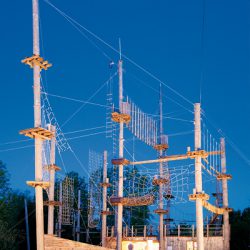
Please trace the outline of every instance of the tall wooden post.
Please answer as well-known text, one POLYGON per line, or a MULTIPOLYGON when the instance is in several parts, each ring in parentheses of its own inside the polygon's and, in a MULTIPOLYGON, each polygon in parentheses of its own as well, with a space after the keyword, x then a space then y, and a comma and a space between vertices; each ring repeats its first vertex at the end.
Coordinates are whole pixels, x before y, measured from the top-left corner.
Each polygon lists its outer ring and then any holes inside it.
POLYGON ((77 219, 77 229, 76 227, 77 231, 76 229, 77 235, 77 240, 79 243, 80 239, 80 221, 81 205, 81 191, 79 188, 78 193, 78 204, 77 219))
MULTIPOLYGON (((53 235, 54 233, 54 196, 55 178, 55 170, 56 172, 55 163, 55 136, 51 139, 50 158, 50 165, 48 166, 49 170, 50 179, 49 194, 49 198, 48 217, 48 234, 53 235)), ((51 125, 50 124, 49 129, 50 131, 55 134, 55 126, 51 125)))
POLYGON ((26 183, 31 186, 35 188, 36 210, 36 230, 37 250, 44 250, 44 224, 43 201, 43 188, 49 188, 49 182, 44 182, 43 179, 42 154, 42 140, 49 140, 53 138, 53 134, 49 131, 42 127, 41 118, 41 95, 40 76, 40 72, 42 69, 46 70, 53 65, 51 65, 40 56, 39 39, 39 11, 38 0, 32 0, 33 24, 33 56, 25 58, 22 62, 27 65, 33 68, 33 80, 34 102, 34 128, 23 130, 19 133, 32 138, 35 140, 35 181, 27 181, 26 183))
POLYGON ((103 184, 102 182, 103 189, 103 193, 102 198, 103 202, 102 211, 102 246, 105 247, 106 247, 106 240, 107 234, 106 236, 107 230, 107 195, 107 185, 105 184, 108 184, 107 179, 107 151, 104 151, 103 162, 103 184))
MULTIPOLYGON (((229 217, 229 213, 227 209, 228 207, 228 191, 227 178, 223 178, 222 181, 223 202, 223 207, 226 208, 224 211, 223 216, 224 237, 223 245, 223 249, 225 250, 229 250, 230 248, 230 232, 229 217)), ((222 152, 221 156, 221 160, 222 174, 226 175, 226 162, 225 143, 225 139, 221 137, 220 142, 221 152, 222 152)))
MULTIPOLYGON (((204 250, 204 242, 203 221, 203 213, 202 198, 198 197, 196 199, 196 218, 197 238, 197 244, 198 250, 204 250)), ((196 103, 194 106, 195 119, 194 123, 195 127, 195 150, 200 150, 201 148, 201 116, 200 103, 196 103)), ((195 184, 196 194, 201 194, 202 192, 202 173, 201 156, 197 156, 195 159, 195 184)))
MULTIPOLYGON (((36 185, 35 189, 36 203, 36 230, 37 250, 44 250, 44 223, 43 200, 43 187, 40 185, 36 185)), ((40 88, 41 90, 40 81, 40 69, 39 65, 35 64, 33 66, 34 94, 34 127, 41 127, 41 103, 40 88)), ((32 0, 33 6, 33 54, 38 56, 40 55, 39 38, 39 11, 38 0, 32 0)), ((42 162, 42 139, 38 137, 35 137, 35 180, 39 182, 40 181, 42 182, 43 175, 42 162)))
MULTIPOLYGON (((116 233, 117 241, 117 250, 122 250, 122 223, 123 207, 122 203, 118 203, 117 216, 117 235, 116 233)), ((119 80, 119 109, 121 114, 123 112, 122 108, 123 102, 123 63, 121 59, 121 57, 118 64, 119 80)), ((119 137, 119 158, 121 159, 123 158, 124 150, 124 123, 123 121, 120 121, 119 126, 120 124, 119 137)), ((119 167, 118 176, 119 174, 118 187, 118 197, 123 197, 123 167, 122 163, 119 167)))
MULTIPOLYGON (((165 249, 164 238, 164 227, 163 223, 164 215, 163 213, 159 213, 159 248, 160 250, 164 250, 165 249)), ((160 130, 160 144, 163 145, 163 114, 162 97, 162 93, 161 84, 160 86, 160 95, 159 106, 160 124, 159 128, 160 130)), ((159 209, 163 209, 163 182, 159 182, 159 209)), ((159 169, 160 179, 163 179, 163 162, 160 162, 159 165, 159 169)), ((160 159, 163 155, 163 149, 159 150, 159 157, 160 159)))
POLYGON ((61 237, 62 225, 62 181, 60 182, 59 191, 59 198, 60 204, 59 208, 58 221, 58 236, 61 237))

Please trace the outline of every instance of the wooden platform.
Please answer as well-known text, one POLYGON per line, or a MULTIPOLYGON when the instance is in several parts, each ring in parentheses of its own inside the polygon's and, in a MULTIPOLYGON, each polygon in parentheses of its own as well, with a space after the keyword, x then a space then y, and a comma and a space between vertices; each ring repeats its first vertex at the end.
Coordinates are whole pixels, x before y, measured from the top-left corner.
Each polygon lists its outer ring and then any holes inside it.
POLYGON ((197 200, 195 199, 209 200, 209 195, 205 193, 196 193, 198 194, 193 194, 189 195, 189 200, 192 201, 197 200))
POLYGON ((156 146, 155 144, 153 148, 158 151, 162 150, 166 150, 170 147, 169 146, 168 144, 156 144, 156 146))
POLYGON ((219 174, 218 176, 217 174, 217 178, 216 176, 217 180, 224 180, 222 179, 231 180, 232 179, 232 175, 228 174, 219 174))
POLYGON ((112 159, 111 163, 112 161, 112 165, 129 165, 130 163, 130 161, 124 158, 120 158, 116 159, 112 159))
POLYGON ((40 67, 40 69, 42 69, 46 70, 53 65, 49 63, 50 62, 44 60, 43 58, 38 55, 34 55, 30 57, 26 57, 26 58, 22 60, 22 64, 23 63, 30 66, 32 68, 33 68, 35 64, 36 65, 40 67))
POLYGON ((44 205, 47 206, 53 205, 54 206, 61 206, 62 204, 62 202, 58 201, 50 201, 46 200, 48 201, 44 201, 44 205))
POLYGON ((49 164, 51 165, 47 165, 43 167, 49 170, 53 170, 54 168, 55 171, 59 171, 62 169, 60 167, 55 164, 49 164))
POLYGON ((36 128, 24 129, 26 130, 21 130, 19 133, 24 135, 33 139, 35 138, 39 138, 43 140, 50 140, 54 137, 54 133, 53 133, 50 131, 40 127, 34 127, 36 128))
POLYGON ((160 214, 168 214, 168 210, 162 209, 157 209, 153 211, 155 212, 153 213, 160 214))
POLYGON ((124 206, 129 206, 127 207, 134 206, 142 206, 149 205, 153 204, 154 200, 154 196, 152 195, 143 195, 145 196, 135 197, 111 197, 110 199, 110 203, 114 206, 116 206, 121 203, 124 206))
POLYGON ((26 181, 26 184, 30 186, 35 188, 36 186, 40 186, 44 189, 47 189, 50 185, 50 183, 49 182, 39 181, 26 181))
POLYGON ((165 178, 154 178, 152 182, 153 185, 157 185, 164 184, 168 183, 168 180, 165 178))
POLYGON ((119 122, 129 123, 131 119, 130 115, 128 114, 124 114, 116 112, 112 112, 111 117, 111 118, 114 122, 121 123, 119 122))
POLYGON ((61 238, 51 235, 46 235, 44 236, 45 242, 45 250, 111 250, 111 248, 107 248, 99 246, 91 245, 90 244, 82 243, 66 239, 61 238))

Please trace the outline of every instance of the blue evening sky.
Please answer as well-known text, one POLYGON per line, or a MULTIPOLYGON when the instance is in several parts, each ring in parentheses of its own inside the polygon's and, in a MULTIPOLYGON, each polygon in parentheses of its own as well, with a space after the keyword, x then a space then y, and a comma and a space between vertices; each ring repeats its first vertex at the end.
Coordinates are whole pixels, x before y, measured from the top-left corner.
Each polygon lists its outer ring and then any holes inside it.
MULTIPOLYGON (((230 206, 236 209, 242 209, 250 205, 250 186, 249 182, 250 172, 250 136, 249 99, 250 87, 249 20, 250 2, 246 0, 206 0, 203 50, 201 40, 203 12, 202 0, 148 1, 150 0, 139 1, 50 0, 54 5, 118 50, 118 37, 122 39, 122 53, 152 73, 191 102, 200 102, 200 85, 202 86, 202 106, 208 120, 203 119, 214 138, 219 139, 218 129, 222 130, 230 140, 227 144, 227 171, 233 175, 233 180, 229 184, 229 198, 230 206), (203 79, 201 84, 201 72, 203 70, 203 79)), ((25 181, 34 179, 34 151, 32 141, 8 143, 27 139, 17 134, 20 129, 33 127, 33 107, 32 70, 20 63, 22 58, 32 55, 32 27, 31 0, 2 1, 0 12, 1 29, 0 50, 1 54, 0 69, 1 74, 0 109, 1 114, 0 159, 5 162, 11 175, 11 183, 14 188, 33 190, 25 185, 25 181)), ((41 55, 53 63, 53 67, 43 74, 43 82, 48 93, 82 100, 86 100, 110 77, 109 60, 104 54, 116 62, 120 58, 116 53, 82 29, 81 33, 44 1, 40 0, 41 30, 41 55), (86 35, 92 42, 86 39, 86 35)), ((124 90, 146 113, 157 114, 158 93, 159 83, 147 74, 136 67, 124 58, 124 90)), ((170 134, 193 130, 193 114, 186 110, 194 110, 192 105, 166 87, 163 87, 164 95, 181 104, 179 105, 164 97, 164 111, 171 119, 164 119, 165 133, 170 134), (186 121, 175 120, 171 118, 179 118, 186 121)), ((86 176, 84 169, 88 169, 88 150, 92 149, 101 152, 106 148, 110 149, 111 142, 105 141, 105 133, 70 140, 70 145, 82 163, 81 167, 70 151, 62 154, 67 170, 78 171, 81 175, 86 176)), ((61 128, 65 133, 94 127, 105 126, 106 108, 92 105, 87 105, 61 128)), ((49 96, 50 101, 58 122, 62 125, 82 104, 77 102, 49 96)), ((193 135, 174 136, 169 139, 170 147, 169 154, 185 153, 187 145, 193 147, 193 135)), ((155 151, 137 142, 135 154, 138 159, 155 157, 155 151)), ((106 105, 106 89, 105 87, 91 100, 95 103, 106 105)), ((66 135, 66 137, 77 137, 106 131, 102 128, 66 135)), ((62 166, 62 162, 57 154, 57 164, 62 166)), ((128 142, 127 148, 132 152, 132 147, 128 142)), ((127 139, 132 137, 130 133, 126 132, 127 139)), ((117 86, 117 76, 113 82, 117 86)), ((117 96, 117 87, 113 95, 117 96)))

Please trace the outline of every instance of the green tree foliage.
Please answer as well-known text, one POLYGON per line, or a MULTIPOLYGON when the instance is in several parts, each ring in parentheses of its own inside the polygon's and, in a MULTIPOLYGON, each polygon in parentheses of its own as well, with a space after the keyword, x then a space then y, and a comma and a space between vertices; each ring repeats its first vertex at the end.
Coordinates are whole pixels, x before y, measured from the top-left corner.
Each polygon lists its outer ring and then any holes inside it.
POLYGON ((243 212, 239 211, 234 211, 230 214, 231 234, 231 249, 234 250, 242 250, 249 249, 250 247, 250 207, 245 209, 244 208, 243 212))
MULTIPOLYGON (((24 212, 24 198, 28 199, 27 194, 25 194, 12 190, 9 183, 9 175, 6 166, 0 160, 0 240, 1 244, 0 248, 3 250, 8 249, 19 249, 19 246, 22 245, 25 240, 26 233, 25 229, 24 212)), ((31 201, 28 202, 31 203, 31 201)))

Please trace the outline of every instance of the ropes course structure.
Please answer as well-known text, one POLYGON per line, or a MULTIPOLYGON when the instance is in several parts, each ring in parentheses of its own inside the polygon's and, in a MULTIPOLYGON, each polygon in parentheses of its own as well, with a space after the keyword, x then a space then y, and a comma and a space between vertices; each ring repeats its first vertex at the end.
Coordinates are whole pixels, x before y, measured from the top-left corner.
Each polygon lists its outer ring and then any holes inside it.
MULTIPOLYGON (((33 68, 36 81, 34 88, 36 101, 39 105, 35 106, 35 128, 23 130, 20 133, 36 140, 35 146, 36 152, 36 167, 39 171, 35 181, 26 182, 27 184, 36 188, 37 201, 39 205, 37 216, 40 226, 43 225, 43 210, 42 189, 46 190, 49 198, 47 206, 58 204, 59 237, 61 232, 61 225, 71 225, 74 221, 74 179, 66 175, 59 183, 57 190, 57 199, 50 198, 54 188, 54 177, 51 173, 51 169, 59 169, 55 164, 55 156, 51 153, 53 139, 56 144, 59 154, 69 150, 89 178, 88 183, 88 228, 98 228, 101 216, 112 215, 110 208, 115 211, 115 233, 117 250, 121 250, 123 233, 123 227, 126 223, 123 219, 123 207, 137 207, 148 206, 151 214, 159 216, 159 227, 158 231, 160 250, 164 250, 164 220, 168 231, 171 220, 170 213, 173 206, 190 201, 196 202, 196 233, 198 249, 204 250, 204 234, 203 207, 213 213, 209 223, 222 223, 222 214, 225 227, 226 242, 229 242, 229 225, 228 214, 231 210, 228 206, 228 198, 227 181, 233 177, 226 172, 225 148, 225 140, 213 137, 203 119, 199 102, 194 104, 188 99, 131 59, 121 53, 121 42, 119 41, 119 52, 109 44, 61 11, 48 0, 44 0, 76 28, 90 42, 99 50, 103 52, 87 35, 90 35, 107 46, 114 51, 119 53, 120 58, 114 74, 110 73, 110 77, 85 101, 73 98, 50 94, 46 92, 44 86, 40 86, 41 75, 39 70, 47 70, 52 65, 39 56, 39 48, 33 56, 23 59, 23 62, 33 68), (187 151, 182 154, 172 155, 168 154, 169 145, 168 136, 163 129, 163 101, 162 86, 166 87, 173 93, 190 105, 194 106, 194 112, 175 101, 173 101, 195 117, 189 120, 175 117, 171 119, 186 122, 194 121, 194 130, 177 133, 174 135, 182 135, 194 133, 194 142, 193 149, 187 146, 187 151), (124 58, 160 84, 159 113, 155 114, 147 113, 128 96, 124 97, 123 88, 123 59, 124 58), (88 135, 78 136, 67 139, 61 128, 73 118, 87 104, 93 105, 106 109, 105 126, 100 126, 93 129, 106 127, 106 130, 88 135), (105 134, 107 140, 112 140, 112 155, 111 164, 107 175, 105 171, 107 159, 101 154, 89 149, 88 172, 79 158, 70 146, 67 140, 79 138, 98 134, 105 134), (49 101, 49 96, 77 102, 82 104, 60 127, 58 123, 49 101), (144 160, 139 161, 135 160, 135 148, 133 143, 132 155, 128 148, 126 138, 129 133, 133 140, 147 146, 147 150, 154 154, 154 159, 148 160, 149 155, 143 154, 144 160), (107 89, 106 105, 93 102, 93 98, 105 85, 107 89), (210 201, 210 196, 204 190, 208 191, 212 181, 216 182, 216 190, 213 195, 216 199, 213 205, 210 201), (113 94, 113 79, 117 74, 119 82, 117 100, 113 94), (174 164, 174 161, 189 161, 184 164, 174 164), (54 125, 54 130, 49 126, 54 125), (100 191, 103 190, 103 198, 100 191)), ((37 235, 37 240, 42 239, 44 234, 42 226, 37 235)), ((44 248, 42 240, 41 241, 39 250, 44 248)), ((111 59, 107 54, 103 53, 106 58, 111 59)), ((114 64, 112 60, 110 66, 111 70, 114 64)), ((35 9, 38 15, 38 5, 35 9)), ((80 215, 80 201, 78 211, 80 215)), ((36 42, 39 38, 37 32, 36 42)), ((38 29, 38 22, 35 27, 38 29)), ((78 130, 71 133, 85 130, 78 130)))

